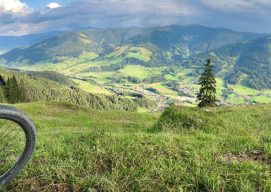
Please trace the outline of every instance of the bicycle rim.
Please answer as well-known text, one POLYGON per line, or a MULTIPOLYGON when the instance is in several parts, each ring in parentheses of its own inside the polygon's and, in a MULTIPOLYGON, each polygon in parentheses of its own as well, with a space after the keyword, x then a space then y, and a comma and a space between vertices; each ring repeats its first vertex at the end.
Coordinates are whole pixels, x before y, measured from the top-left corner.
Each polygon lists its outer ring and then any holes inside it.
POLYGON ((0 121, 0 178, 4 178, 7 177, 12 174, 12 172, 18 164, 22 161, 24 154, 26 150, 27 142, 27 137, 25 131, 22 126, 18 123, 10 119, 1 118, 0 121))

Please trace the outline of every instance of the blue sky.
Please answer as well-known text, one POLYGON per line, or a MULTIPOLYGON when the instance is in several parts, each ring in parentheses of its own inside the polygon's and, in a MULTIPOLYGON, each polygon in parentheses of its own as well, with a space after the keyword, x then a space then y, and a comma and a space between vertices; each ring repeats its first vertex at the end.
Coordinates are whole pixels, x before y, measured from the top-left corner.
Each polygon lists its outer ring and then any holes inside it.
POLYGON ((235 30, 263 33, 271 33, 271 0, 54 0, 0 0, 0 35, 21 35, 56 30, 63 30, 84 27, 92 27, 101 28, 120 27, 143 26, 143 27, 160 26, 174 24, 186 25, 187 24, 199 24, 214 27, 223 27, 235 30))
POLYGON ((43 10, 46 6, 47 5, 52 2, 56 2, 62 5, 63 6, 64 6, 70 3, 72 1, 70 0, 59 0, 55 1, 49 0, 23 0, 21 1, 26 3, 26 4, 30 6, 36 10, 43 10))

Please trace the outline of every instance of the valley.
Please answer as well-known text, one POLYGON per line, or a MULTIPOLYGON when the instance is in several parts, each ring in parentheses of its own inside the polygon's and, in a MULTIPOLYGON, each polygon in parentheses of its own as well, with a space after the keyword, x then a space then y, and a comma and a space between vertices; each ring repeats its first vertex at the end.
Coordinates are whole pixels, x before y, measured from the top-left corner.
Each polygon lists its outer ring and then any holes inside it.
POLYGON ((218 104, 225 105, 263 103, 271 103, 271 83, 270 79, 271 69, 271 39, 263 34, 237 32, 222 28, 211 28, 198 25, 182 26, 172 26, 148 28, 109 29, 101 30, 94 29, 67 31, 25 48, 12 50, 0 56, 0 60, 6 67, 19 69, 25 71, 54 71, 66 76, 75 83, 77 87, 87 92, 95 94, 124 96, 128 98, 142 95, 156 102, 158 106, 153 111, 161 110, 172 104, 191 106, 197 105, 195 97, 199 88, 198 79, 207 58, 211 58, 214 66, 217 83, 217 94, 218 104))

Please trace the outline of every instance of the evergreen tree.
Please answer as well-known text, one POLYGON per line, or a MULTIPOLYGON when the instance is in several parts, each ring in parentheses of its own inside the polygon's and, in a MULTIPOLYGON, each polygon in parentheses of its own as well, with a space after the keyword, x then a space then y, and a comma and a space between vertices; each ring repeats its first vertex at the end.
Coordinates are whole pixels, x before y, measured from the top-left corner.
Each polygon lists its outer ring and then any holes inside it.
POLYGON ((5 95, 8 102, 13 104, 20 101, 21 97, 21 93, 20 90, 19 85, 15 76, 14 77, 14 74, 12 78, 8 78, 5 88, 5 95))
POLYGON ((211 65, 211 61, 209 58, 204 66, 204 71, 201 76, 199 80, 199 85, 201 86, 198 96, 197 94, 197 98, 199 102, 198 107, 202 108, 203 107, 211 107, 216 106, 215 101, 216 103, 216 81, 213 74, 213 66, 211 65))
POLYGON ((5 96, 4 87, 6 83, 3 77, 2 76, 1 74, 0 76, 0 103, 4 103, 6 101, 5 96))
POLYGON ((21 98, 21 94, 19 85, 17 80, 15 76, 13 74, 12 80, 11 78, 13 87, 12 93, 13 97, 12 95, 13 100, 12 103, 15 103, 20 102, 21 98))
POLYGON ((22 102, 27 102, 27 90, 25 84, 27 83, 25 81, 21 80, 19 84, 20 94, 20 96, 19 101, 22 102))
POLYGON ((4 88, 2 87, 0 87, 0 103, 4 103, 6 101, 4 92, 4 88))
POLYGON ((12 93, 11 94, 12 88, 11 81, 9 77, 8 78, 6 82, 6 84, 4 88, 4 92, 7 102, 10 102, 12 93))

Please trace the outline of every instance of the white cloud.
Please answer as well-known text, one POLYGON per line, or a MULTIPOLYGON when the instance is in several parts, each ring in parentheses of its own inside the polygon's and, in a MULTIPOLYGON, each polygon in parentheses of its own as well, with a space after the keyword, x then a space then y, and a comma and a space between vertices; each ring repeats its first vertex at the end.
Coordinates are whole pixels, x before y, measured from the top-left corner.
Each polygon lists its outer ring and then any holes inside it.
POLYGON ((155 26, 175 24, 199 24, 216 27, 224 27, 231 28, 236 30, 269 33, 271 32, 271 11, 271 0, 158 0, 67 0, 71 2, 59 9, 60 5, 53 0, 48 6, 48 10, 38 11, 26 15, 16 14, 9 14, 12 12, 18 12, 16 8, 11 9, 10 4, 18 3, 24 7, 28 7, 20 0, 0 0, 0 35, 18 35, 53 30, 71 28, 78 28, 92 26, 97 28, 120 27, 143 26, 155 26))
POLYGON ((271 1, 269 0, 226 0, 228 1, 222 0, 201 0, 208 6, 221 11, 229 12, 234 11, 238 11, 238 12, 255 10, 264 8, 267 6, 271 6, 271 1))
POLYGON ((0 0, 0 13, 8 13, 23 14, 25 14, 23 15, 28 14, 32 12, 32 10, 27 4, 22 2, 19 0, 0 0))
POLYGON ((55 9, 61 7, 61 5, 55 2, 52 2, 48 4, 47 7, 49 9, 55 9))

